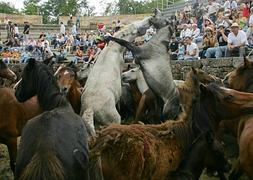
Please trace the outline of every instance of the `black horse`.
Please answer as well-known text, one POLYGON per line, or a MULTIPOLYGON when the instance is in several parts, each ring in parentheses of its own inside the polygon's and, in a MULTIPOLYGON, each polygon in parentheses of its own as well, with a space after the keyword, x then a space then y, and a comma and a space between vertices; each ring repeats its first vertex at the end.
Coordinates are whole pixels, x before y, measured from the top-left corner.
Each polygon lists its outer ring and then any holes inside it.
POLYGON ((49 68, 44 64, 42 64, 31 58, 23 71, 22 80, 18 86, 15 94, 19 102, 23 102, 36 95, 37 95, 39 104, 44 112, 44 113, 30 120, 22 131, 21 142, 17 158, 15 176, 16 179, 28 180, 44 180, 48 179, 52 180, 89 179, 88 162, 89 164, 88 151, 88 135, 82 118, 75 114, 64 95, 61 94, 53 75, 49 68))

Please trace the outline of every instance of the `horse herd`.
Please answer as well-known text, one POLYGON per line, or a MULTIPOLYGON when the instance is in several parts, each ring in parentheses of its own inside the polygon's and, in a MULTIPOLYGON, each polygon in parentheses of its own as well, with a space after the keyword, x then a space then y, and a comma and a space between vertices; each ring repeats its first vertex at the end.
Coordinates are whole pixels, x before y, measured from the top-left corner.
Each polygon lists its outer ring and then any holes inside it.
MULTIPOLYGON (((108 44, 98 57, 95 65, 84 64, 81 69, 71 63, 67 66, 61 65, 57 70, 32 58, 27 63, 18 82, 13 88, 5 87, 0 87, 0 143, 7 144, 10 160, 10 166, 16 179, 24 180, 47 179, 108 179, 112 180, 173 179, 198 179, 205 168, 210 172, 217 172, 217 176, 221 179, 226 179, 225 173, 231 170, 231 165, 225 157, 222 142, 224 133, 230 132, 237 137, 239 146, 239 156, 237 162, 230 173, 229 179, 237 179, 244 173, 253 180, 253 104, 253 83, 251 75, 253 71, 253 63, 244 58, 244 63, 239 67, 230 73, 222 80, 199 69, 192 68, 184 81, 173 80, 169 58, 166 47, 168 41, 173 33, 173 24, 163 18, 161 14, 157 11, 155 15, 137 23, 132 23, 111 37, 107 37, 108 44), (142 46, 136 46, 131 43, 135 37, 143 34, 147 28, 152 25, 157 28, 157 34, 147 43, 142 46), (123 58, 124 46, 132 52, 139 67, 123 69, 123 58), (17 149, 17 136, 21 136, 21 142, 17 149)), ((0 60, 0 77, 17 82, 17 76, 0 60)))

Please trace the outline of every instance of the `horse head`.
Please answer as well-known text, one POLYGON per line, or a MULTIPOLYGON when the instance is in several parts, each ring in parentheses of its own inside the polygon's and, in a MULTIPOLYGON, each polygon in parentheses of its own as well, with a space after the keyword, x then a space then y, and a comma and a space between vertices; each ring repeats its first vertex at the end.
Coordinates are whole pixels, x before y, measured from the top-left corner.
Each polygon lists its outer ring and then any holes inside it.
POLYGON ((7 67, 7 66, 2 60, 1 58, 0 60, 0 77, 8 79, 12 81, 15 81, 17 78, 16 74, 11 70, 7 67))
POLYGON ((192 67, 190 74, 193 73, 201 83, 207 84, 213 82, 217 81, 219 79, 216 77, 211 75, 204 71, 200 69, 196 69, 192 67))
POLYGON ((61 92, 65 94, 67 94, 69 91, 73 83, 76 79, 76 75, 74 71, 70 68, 69 67, 65 67, 60 70, 59 71, 57 75, 57 82, 61 92))
POLYGON ((235 90, 222 87, 219 86, 214 83, 210 83, 212 84, 206 85, 200 84, 200 100, 202 105, 200 106, 206 109, 202 111, 207 111, 209 115, 211 115, 216 125, 218 124, 220 120, 225 119, 230 119, 238 117, 242 115, 251 114, 253 111, 253 94, 249 93, 240 92, 235 90))
POLYGON ((123 73, 122 74, 122 81, 126 83, 133 81, 136 81, 138 78, 140 71, 141 70, 137 67, 138 68, 134 68, 127 71, 123 73))
POLYGON ((234 89, 240 91, 252 92, 253 91, 253 87, 250 86, 253 84, 253 80, 251 76, 251 75, 253 72, 253 62, 250 62, 245 56, 244 58, 244 63, 240 66, 231 72, 227 74, 223 80, 223 83, 226 87, 234 89))

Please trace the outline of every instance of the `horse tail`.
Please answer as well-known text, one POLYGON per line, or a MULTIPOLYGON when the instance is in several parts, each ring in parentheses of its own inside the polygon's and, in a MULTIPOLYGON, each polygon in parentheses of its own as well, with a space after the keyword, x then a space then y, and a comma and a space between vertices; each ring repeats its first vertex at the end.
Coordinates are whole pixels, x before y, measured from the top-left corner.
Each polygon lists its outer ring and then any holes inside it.
POLYGON ((52 151, 47 151, 49 152, 42 152, 44 153, 38 152, 35 154, 34 155, 29 163, 25 168, 20 177, 19 180, 37 180, 38 178, 42 180, 49 180, 47 179, 54 180, 63 180, 65 179, 64 172, 62 165, 60 161, 57 157, 52 151))
POLYGON ((102 180, 104 179, 103 176, 101 161, 101 157, 99 156, 91 156, 89 159, 89 173, 90 179, 95 180, 102 180))

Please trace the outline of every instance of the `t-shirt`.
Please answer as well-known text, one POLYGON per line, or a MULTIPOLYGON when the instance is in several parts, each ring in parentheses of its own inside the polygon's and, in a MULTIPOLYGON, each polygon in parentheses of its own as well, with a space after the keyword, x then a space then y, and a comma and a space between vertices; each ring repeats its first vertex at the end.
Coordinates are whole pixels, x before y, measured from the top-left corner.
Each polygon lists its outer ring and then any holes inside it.
MULTIPOLYGON (((227 44, 227 43, 223 38, 222 34, 221 33, 217 33, 217 39, 219 46, 226 46, 227 44)), ((227 36, 228 36, 229 32, 227 31, 226 30, 224 34, 227 36)))
POLYGON ((179 43, 175 41, 176 42, 171 42, 169 48, 171 51, 172 52, 176 52, 174 51, 178 50, 179 43))
POLYGON ((23 33, 25 34, 29 34, 30 25, 26 24, 24 27, 24 29, 23 33))
POLYGON ((199 50, 197 44, 192 42, 189 46, 188 44, 186 48, 187 53, 188 51, 190 55, 192 54, 195 49, 196 49, 196 55, 192 56, 198 58, 199 56, 199 50))
POLYGON ((247 39, 246 33, 244 31, 240 30, 239 31, 236 37, 233 32, 229 33, 228 38, 228 43, 232 44, 233 45, 239 45, 245 43, 246 45, 248 44, 247 39))

